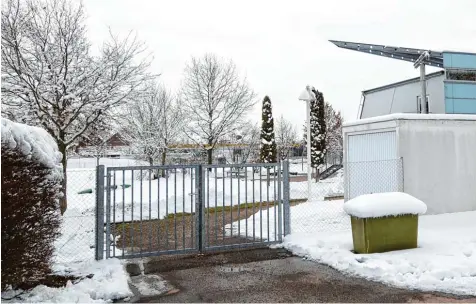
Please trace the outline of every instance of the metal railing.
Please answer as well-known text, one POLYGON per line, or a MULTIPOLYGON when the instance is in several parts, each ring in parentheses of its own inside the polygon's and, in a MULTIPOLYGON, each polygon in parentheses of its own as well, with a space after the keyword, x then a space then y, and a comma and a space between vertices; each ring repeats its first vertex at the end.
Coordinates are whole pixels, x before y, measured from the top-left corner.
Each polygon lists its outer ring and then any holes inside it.
POLYGON ((105 257, 131 258, 167 254, 188 253, 251 247, 266 246, 280 242, 289 229, 289 163, 285 162, 281 164, 192 165, 112 167, 97 166, 96 249, 96 259, 102 259, 105 251, 105 257))

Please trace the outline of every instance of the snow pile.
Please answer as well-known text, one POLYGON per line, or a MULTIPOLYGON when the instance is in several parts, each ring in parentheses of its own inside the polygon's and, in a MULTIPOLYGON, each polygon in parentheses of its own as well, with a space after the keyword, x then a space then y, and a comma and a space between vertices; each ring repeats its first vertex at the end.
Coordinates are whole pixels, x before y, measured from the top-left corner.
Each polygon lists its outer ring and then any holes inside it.
POLYGON ((62 156, 58 149, 57 145, 52 137, 43 129, 13 122, 5 118, 1 118, 1 140, 2 146, 8 147, 10 149, 15 149, 21 152, 25 156, 52 169, 52 174, 54 178, 62 178, 63 174, 61 162, 62 156))
MULTIPOLYGON (((476 295, 476 220, 476 211, 436 215, 424 215, 419 218, 419 248, 413 249, 371 254, 354 254, 350 251, 353 249, 352 235, 349 224, 345 230, 331 232, 320 229, 316 224, 327 220, 328 214, 322 213, 311 205, 317 206, 319 202, 309 202, 291 208, 291 235, 286 237, 280 247, 284 247, 296 254, 330 266, 345 273, 404 288, 451 293, 465 295, 476 295), (296 223, 307 223, 307 231, 296 232, 296 223), (305 208, 308 213, 295 212, 296 208, 305 208)), ((343 201, 333 201, 334 204, 344 205, 343 201)))
POLYGON ((66 287, 60 288, 52 288, 42 285, 38 286, 27 292, 23 292, 16 290, 12 291, 2 292, 2 302, 9 302, 8 299, 12 302, 33 302, 86 303, 93 303, 109 302, 113 300, 128 297, 132 295, 128 285, 128 276, 119 260, 115 259, 85 262, 83 263, 71 264, 67 266, 61 265, 55 265, 54 269, 56 274, 64 274, 84 277, 84 278, 75 284, 68 282, 66 287), (93 274, 90 279, 84 276, 93 274))
POLYGON ((387 193, 378 193, 362 195, 348 201, 344 205, 344 209, 347 214, 360 218, 372 218, 410 214, 420 215, 425 213, 427 209, 426 204, 414 197, 408 194, 400 192, 389 192, 387 193))

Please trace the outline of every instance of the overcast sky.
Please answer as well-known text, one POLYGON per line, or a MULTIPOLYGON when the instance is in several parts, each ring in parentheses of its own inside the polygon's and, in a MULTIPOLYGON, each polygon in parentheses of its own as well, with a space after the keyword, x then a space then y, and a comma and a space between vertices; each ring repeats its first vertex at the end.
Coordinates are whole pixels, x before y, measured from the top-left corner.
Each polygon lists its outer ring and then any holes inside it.
MULTIPOLYGON (((361 91, 419 75, 411 63, 340 49, 330 43, 329 39, 390 45, 437 50, 451 50, 476 52, 476 0, 412 0, 384 1, 380 0, 316 1, 266 1, 262 0, 244 1, 119 0, 83 0, 88 16, 88 33, 94 45, 100 45, 107 35, 108 26, 116 33, 124 35, 133 30, 145 41, 154 55, 153 72, 161 73, 161 81, 175 91, 179 87, 184 66, 191 56, 200 56, 207 52, 212 52, 222 57, 233 59, 242 74, 247 76, 248 82, 257 93, 260 100, 268 94, 272 101, 274 118, 282 115, 297 126, 301 126, 305 119, 305 104, 297 99, 306 84, 311 84, 324 93, 325 100, 343 113, 346 120, 355 120, 361 96, 361 91)), ((261 104, 258 103, 250 118, 259 122, 261 104)), ((432 72, 437 70, 429 67, 426 72, 432 72)))

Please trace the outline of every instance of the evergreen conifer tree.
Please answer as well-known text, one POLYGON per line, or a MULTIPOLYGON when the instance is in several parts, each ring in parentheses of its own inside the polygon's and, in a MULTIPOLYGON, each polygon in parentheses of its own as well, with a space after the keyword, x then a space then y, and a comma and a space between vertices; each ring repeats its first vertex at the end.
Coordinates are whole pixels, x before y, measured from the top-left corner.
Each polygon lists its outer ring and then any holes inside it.
POLYGON ((313 88, 312 91, 315 94, 316 98, 315 100, 311 101, 311 111, 310 116, 311 124, 311 164, 312 168, 316 168, 320 165, 324 163, 325 159, 326 147, 326 132, 325 109, 325 104, 323 94, 313 88))
POLYGON ((274 125, 274 121, 272 113, 272 107, 270 98, 266 95, 263 100, 262 109, 262 122, 261 135, 260 137, 261 141, 260 154, 260 158, 261 162, 266 163, 273 163, 277 162, 277 149, 275 140, 274 125))

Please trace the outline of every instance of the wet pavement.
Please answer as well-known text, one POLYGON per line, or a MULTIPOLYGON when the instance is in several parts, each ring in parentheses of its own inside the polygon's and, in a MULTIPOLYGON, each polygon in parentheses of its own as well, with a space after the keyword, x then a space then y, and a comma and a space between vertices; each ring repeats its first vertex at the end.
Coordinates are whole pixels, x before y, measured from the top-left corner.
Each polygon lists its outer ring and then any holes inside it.
POLYGON ((168 293, 162 295, 150 297, 143 296, 139 298, 139 302, 374 302, 464 302, 471 303, 476 302, 476 298, 460 297, 445 294, 427 293, 396 288, 354 277, 347 276, 327 266, 296 257, 288 256, 266 249, 270 252, 271 259, 263 260, 263 249, 257 254, 253 251, 244 252, 237 261, 236 256, 214 255, 197 257, 198 261, 195 265, 174 269, 173 264, 177 266, 184 265, 179 258, 172 262, 165 263, 169 265, 157 273, 171 285, 168 293), (250 262, 256 254, 260 260, 250 262))

